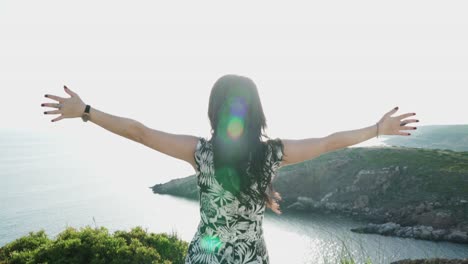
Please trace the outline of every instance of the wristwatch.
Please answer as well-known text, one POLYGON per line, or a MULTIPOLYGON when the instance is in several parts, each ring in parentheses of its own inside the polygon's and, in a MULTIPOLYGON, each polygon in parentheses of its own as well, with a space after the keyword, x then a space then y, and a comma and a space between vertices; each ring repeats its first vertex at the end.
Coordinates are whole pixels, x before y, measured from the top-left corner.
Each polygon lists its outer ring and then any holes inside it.
POLYGON ((84 122, 87 122, 90 118, 90 105, 86 105, 85 109, 81 117, 84 122))

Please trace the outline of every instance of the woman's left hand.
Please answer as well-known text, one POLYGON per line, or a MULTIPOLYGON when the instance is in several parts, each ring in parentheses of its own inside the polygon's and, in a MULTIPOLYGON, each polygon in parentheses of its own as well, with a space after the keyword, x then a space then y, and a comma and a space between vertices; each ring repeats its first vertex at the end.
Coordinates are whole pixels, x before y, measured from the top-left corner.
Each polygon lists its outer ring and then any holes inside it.
POLYGON ((416 113, 408 113, 402 114, 394 117, 390 116, 397 112, 398 108, 399 107, 395 107, 395 108, 388 112, 380 119, 378 123, 379 129, 379 135, 397 135, 408 136, 412 134, 406 131, 400 132, 400 130, 413 130, 418 129, 414 126, 405 126, 410 123, 419 122, 419 119, 405 119, 405 118, 416 115, 416 113))

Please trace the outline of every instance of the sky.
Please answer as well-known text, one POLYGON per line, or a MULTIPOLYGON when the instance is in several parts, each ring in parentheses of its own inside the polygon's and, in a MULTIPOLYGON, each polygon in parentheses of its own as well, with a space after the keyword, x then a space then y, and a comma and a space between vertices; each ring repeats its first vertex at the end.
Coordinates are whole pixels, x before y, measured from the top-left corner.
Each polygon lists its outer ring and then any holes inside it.
POLYGON ((104 112, 137 120, 150 127, 168 132, 208 137, 210 129, 207 113, 210 90, 216 80, 224 74, 239 74, 251 78, 257 85, 267 119, 269 136, 283 138, 321 137, 337 131, 356 129, 374 124, 387 112, 396 106, 401 108, 396 114, 416 112, 421 126, 439 124, 468 124, 468 27, 467 4, 462 1, 289 1, 162 1, 63 1, 1 0, 0 5, 0 90, 2 96, 0 129, 17 129, 63 136, 89 149, 106 151, 129 158, 137 165, 142 163, 157 166, 161 181, 190 174, 194 171, 189 165, 161 154, 109 133, 92 123, 84 123, 78 118, 51 123, 52 115, 44 116, 40 104, 53 101, 43 97, 46 93, 67 97, 63 85, 78 93, 85 103, 104 112))

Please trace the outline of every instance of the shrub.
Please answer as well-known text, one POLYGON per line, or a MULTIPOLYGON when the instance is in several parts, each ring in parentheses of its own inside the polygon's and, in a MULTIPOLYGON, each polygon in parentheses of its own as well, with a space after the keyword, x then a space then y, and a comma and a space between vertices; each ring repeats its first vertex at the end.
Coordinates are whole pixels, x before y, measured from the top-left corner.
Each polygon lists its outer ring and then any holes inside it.
POLYGON ((179 239, 175 234, 169 235, 164 233, 160 234, 149 233, 138 226, 133 228, 129 231, 118 230, 111 235, 105 227, 93 228, 87 226, 78 230, 72 227, 68 227, 63 231, 57 235, 56 239, 49 239, 43 230, 36 232, 31 232, 27 235, 13 241, 0 248, 0 264, 34 264, 38 263, 57 264, 79 264, 83 263, 90 264, 128 264, 183 263, 188 247, 188 243, 179 239))

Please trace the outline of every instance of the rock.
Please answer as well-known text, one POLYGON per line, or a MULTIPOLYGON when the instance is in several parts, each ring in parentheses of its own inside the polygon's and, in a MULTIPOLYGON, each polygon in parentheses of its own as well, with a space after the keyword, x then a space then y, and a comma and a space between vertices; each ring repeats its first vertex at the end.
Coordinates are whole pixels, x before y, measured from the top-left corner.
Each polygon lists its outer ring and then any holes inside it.
POLYGON ((327 194, 320 200, 320 202, 324 202, 328 201, 328 200, 333 194, 333 192, 331 192, 327 194))
POLYGON ((462 221, 464 222, 460 222, 457 226, 456 228, 459 230, 466 232, 468 232, 468 221, 462 221))
POLYGON ((420 236, 421 239, 427 240, 431 240, 432 236, 432 230, 428 229, 429 228, 426 228, 422 229, 420 236))
POLYGON ((335 203, 326 203, 325 206, 325 208, 329 209, 327 210, 331 210, 333 211, 337 209, 337 204, 335 203))
POLYGON ((441 229, 434 229, 433 227, 429 226, 420 225, 416 226, 410 226, 402 227, 398 224, 392 222, 388 222, 383 224, 375 224, 371 223, 363 227, 351 229, 351 231, 359 233, 370 233, 383 235, 387 236, 390 235, 394 235, 400 237, 420 239, 426 240, 443 241, 448 241, 458 243, 463 243, 468 244, 468 234, 459 230, 454 230, 450 231, 441 229))
POLYGON ((447 240, 460 243, 468 243, 468 235, 466 232, 462 232, 458 230, 453 230, 455 231, 449 232, 451 233, 446 236, 447 238, 447 240))
POLYGON ((441 229, 437 229, 437 230, 432 231, 432 236, 433 240, 438 241, 443 240, 446 235, 448 231, 446 230, 441 229))
POLYGON ((425 207, 424 203, 422 203, 415 208, 415 212, 416 214, 420 214, 424 212, 425 211, 425 207))
POLYGON ((413 236, 415 238, 420 238, 421 236, 422 230, 420 226, 416 226, 412 228, 413 236))
POLYGON ((426 206, 426 210, 428 211, 432 211, 434 208, 434 207, 433 203, 428 203, 426 206))
POLYGON ((390 235, 394 233, 396 229, 400 227, 400 225, 392 222, 388 222, 380 226, 380 228, 378 228, 378 233, 384 235, 390 235))
POLYGON ((398 233, 401 229, 402 237, 411 238, 414 236, 413 233, 413 228, 409 226, 402 228, 395 233, 398 233))
POLYGON ((300 197, 297 198, 297 202, 301 203, 305 208, 316 208, 318 207, 317 204, 312 198, 300 196, 300 197))
POLYGON ((286 207, 289 209, 291 209, 300 211, 304 211, 306 209, 304 205, 305 204, 299 203, 301 202, 296 202, 286 207))
POLYGON ((455 220, 450 212, 446 212, 442 211, 441 212, 437 212, 433 220, 433 226, 435 226, 441 228, 448 228, 454 225, 455 224, 455 220))
POLYGON ((369 197, 366 195, 360 195, 354 202, 354 207, 357 208, 364 208, 364 207, 368 206, 369 202, 369 197))
POLYGON ((391 185, 391 182, 389 181, 387 182, 385 182, 382 186, 382 192, 385 194, 387 190, 391 185))
POLYGON ((355 185, 350 185, 352 186, 347 186, 345 190, 347 191, 345 192, 355 192, 360 191, 360 188, 355 185))
POLYGON ((413 220, 421 225, 433 226, 437 226, 438 228, 438 225, 434 225, 434 222, 436 218, 436 213, 434 212, 426 212, 419 215, 413 215, 412 218, 413 220))

